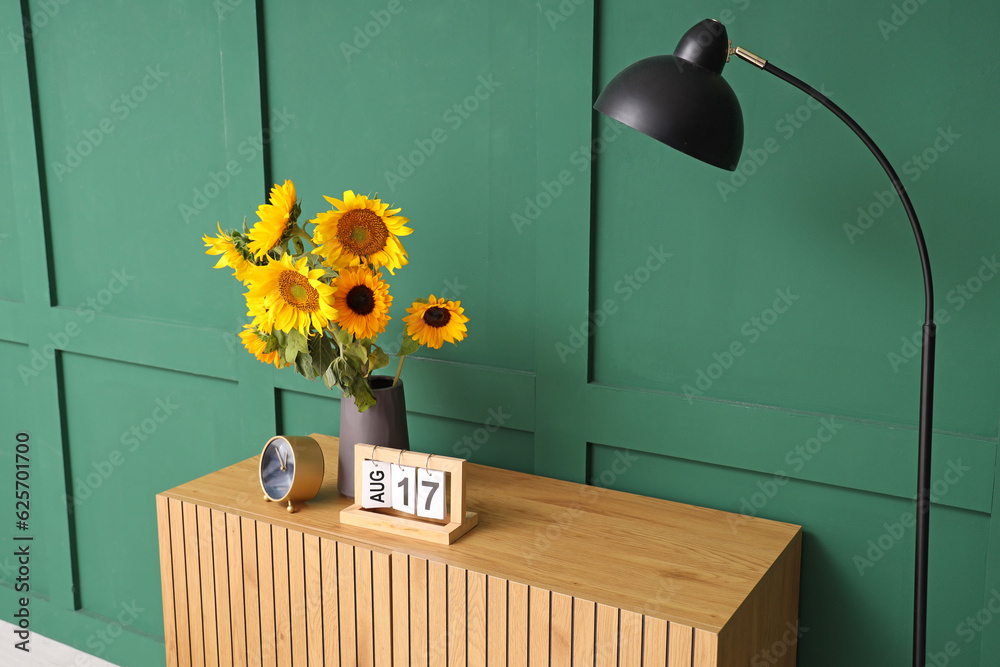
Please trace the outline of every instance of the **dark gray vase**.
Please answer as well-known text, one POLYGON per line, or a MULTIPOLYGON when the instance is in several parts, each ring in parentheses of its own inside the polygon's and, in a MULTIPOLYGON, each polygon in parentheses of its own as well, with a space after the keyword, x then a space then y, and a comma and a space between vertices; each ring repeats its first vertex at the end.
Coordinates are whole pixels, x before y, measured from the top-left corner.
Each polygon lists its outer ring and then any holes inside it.
POLYGON ((344 397, 341 402, 340 440, 338 468, 338 489, 342 495, 354 498, 355 494, 354 462, 355 458, 354 445, 359 444, 378 445, 397 449, 408 450, 409 446, 404 390, 402 380, 392 387, 393 378, 388 376, 372 376, 369 381, 377 403, 363 412, 358 411, 353 398, 344 397))

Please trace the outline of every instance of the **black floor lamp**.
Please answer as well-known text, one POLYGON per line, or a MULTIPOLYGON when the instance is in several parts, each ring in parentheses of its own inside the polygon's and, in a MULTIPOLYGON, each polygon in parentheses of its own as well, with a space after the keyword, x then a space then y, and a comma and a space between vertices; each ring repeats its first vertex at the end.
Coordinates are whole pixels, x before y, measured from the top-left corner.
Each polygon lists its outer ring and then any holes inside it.
POLYGON ((741 109, 734 92, 721 75, 724 65, 733 54, 795 86, 820 102, 850 127, 872 152, 891 180, 902 202, 914 232, 923 273, 925 296, 920 394, 917 510, 914 602, 913 667, 925 666, 929 518, 930 502, 931 444, 935 335, 932 276, 923 233, 908 195, 894 169, 874 142, 855 121, 820 92, 765 60, 739 47, 731 48, 725 27, 718 21, 706 19, 685 32, 672 56, 648 57, 627 67, 606 86, 594 105, 595 109, 678 150, 714 166, 732 171, 736 169, 742 151, 743 125, 741 109))

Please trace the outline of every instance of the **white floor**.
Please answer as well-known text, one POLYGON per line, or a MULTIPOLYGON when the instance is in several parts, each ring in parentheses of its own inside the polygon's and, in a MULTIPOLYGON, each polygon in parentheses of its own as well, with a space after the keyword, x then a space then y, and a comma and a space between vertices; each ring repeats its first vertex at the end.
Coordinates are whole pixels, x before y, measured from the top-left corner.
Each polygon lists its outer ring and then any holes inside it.
POLYGON ((14 647, 15 642, 20 641, 14 633, 15 627, 8 622, 0 621, 0 666, 9 667, 117 667, 113 664, 31 632, 29 646, 30 652, 26 653, 14 647))

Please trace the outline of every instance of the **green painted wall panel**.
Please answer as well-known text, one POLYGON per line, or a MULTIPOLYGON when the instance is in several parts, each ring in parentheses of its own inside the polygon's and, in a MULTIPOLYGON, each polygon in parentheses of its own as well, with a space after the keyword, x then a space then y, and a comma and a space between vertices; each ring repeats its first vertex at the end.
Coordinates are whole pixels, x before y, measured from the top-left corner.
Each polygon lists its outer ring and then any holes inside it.
POLYGON ((234 383, 185 375, 140 366, 65 354, 63 364, 66 400, 66 426, 70 455, 69 481, 72 488, 73 517, 82 607, 90 612, 113 618, 122 604, 134 601, 151 611, 136 621, 134 628, 156 635, 162 634, 162 623, 154 494, 253 455, 253 449, 243 449, 233 437, 233 422, 230 416, 237 408, 234 383))
POLYGON ((432 358, 522 370, 534 369, 533 340, 523 332, 532 330, 535 314, 534 229, 515 230, 509 215, 535 187, 534 173, 525 167, 534 161, 535 51, 533 31, 527 30, 537 11, 532 2, 498 4, 465 2, 393 3, 392 13, 383 1, 373 0, 342 5, 302 2, 266 4, 269 107, 295 117, 288 127, 273 133, 273 180, 293 179, 303 203, 303 218, 329 209, 322 195, 338 198, 347 188, 397 203, 415 231, 403 239, 411 263, 387 279, 394 301, 386 340, 398 342, 406 309, 415 298, 432 294, 461 300, 469 318, 469 338, 459 345, 425 353, 432 358))
MULTIPOLYGON (((600 445, 591 445, 588 478, 603 486, 737 513, 729 525, 737 533, 750 520, 741 514, 804 525, 800 609, 801 637, 797 647, 800 665, 847 664, 906 664, 910 656, 912 616, 903 612, 912 596, 912 502, 895 498, 676 459, 600 445)), ((979 636, 967 643, 968 632, 955 630, 965 617, 982 608, 982 584, 959 573, 981 570, 986 557, 989 518, 986 514, 949 508, 934 509, 931 564, 934 572, 951 572, 931 579, 928 649, 939 651, 951 640, 961 645, 960 656, 950 665, 979 665, 979 636)), ((669 594, 670 582, 665 582, 663 594, 669 594)), ((761 654, 761 664, 766 664, 769 656, 761 654)))
MULTIPOLYGON (((0 224, 0 299, 23 300, 22 287, 21 265, 17 232, 14 218, 9 210, 0 224)), ((0 84, 0 127, 5 129, 0 135, 0 175, 0 201, 11 203, 15 202, 11 172, 12 166, 9 157, 11 152, 7 137, 13 134, 16 126, 12 115, 20 101, 11 98, 12 91, 0 84)))
POLYGON ((224 310, 204 309, 203 302, 229 300, 229 284, 181 267, 207 268, 198 258, 201 235, 213 229, 228 207, 230 177, 226 172, 219 18, 212 4, 189 2, 145 6, 140 14, 119 11, 117 3, 60 6, 59 14, 34 37, 37 77, 58 303, 72 308, 96 302, 100 311, 133 317, 225 327, 234 325, 224 310))

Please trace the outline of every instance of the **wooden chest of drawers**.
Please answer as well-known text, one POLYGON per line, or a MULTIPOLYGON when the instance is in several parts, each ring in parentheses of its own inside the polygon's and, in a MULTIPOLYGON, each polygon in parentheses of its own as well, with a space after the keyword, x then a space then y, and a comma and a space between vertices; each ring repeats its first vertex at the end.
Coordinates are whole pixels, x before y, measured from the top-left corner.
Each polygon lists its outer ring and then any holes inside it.
POLYGON ((319 496, 293 515, 279 505, 264 502, 257 481, 257 456, 156 496, 157 503, 168 666, 207 665, 589 665, 693 667, 746 667, 757 664, 794 666, 801 537, 800 527, 477 465, 468 465, 468 507, 480 513, 480 525, 451 546, 441 546, 340 524, 339 511, 351 503, 336 491, 337 438, 314 436, 323 446, 328 469, 319 496))

